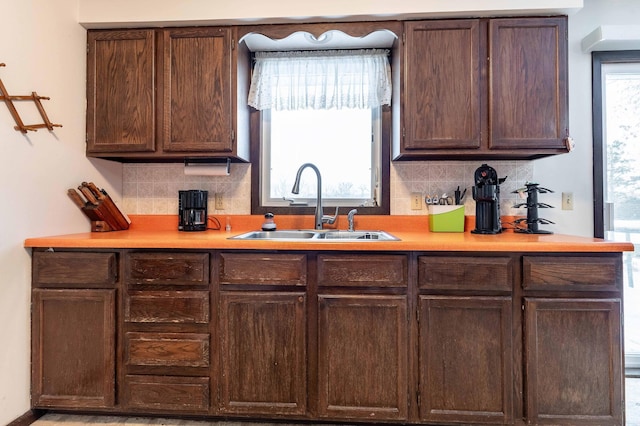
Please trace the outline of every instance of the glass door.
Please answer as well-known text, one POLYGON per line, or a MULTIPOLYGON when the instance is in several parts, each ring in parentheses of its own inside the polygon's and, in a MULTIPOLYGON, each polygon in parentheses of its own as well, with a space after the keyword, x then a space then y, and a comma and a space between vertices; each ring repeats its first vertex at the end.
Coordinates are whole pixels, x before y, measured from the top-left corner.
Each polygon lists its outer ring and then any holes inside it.
POLYGON ((624 254, 624 301, 625 363, 627 369, 640 369, 640 257, 637 252, 640 245, 640 63, 607 63, 602 66, 602 77, 603 153, 603 225, 605 238, 612 240, 632 242, 637 250, 624 254))

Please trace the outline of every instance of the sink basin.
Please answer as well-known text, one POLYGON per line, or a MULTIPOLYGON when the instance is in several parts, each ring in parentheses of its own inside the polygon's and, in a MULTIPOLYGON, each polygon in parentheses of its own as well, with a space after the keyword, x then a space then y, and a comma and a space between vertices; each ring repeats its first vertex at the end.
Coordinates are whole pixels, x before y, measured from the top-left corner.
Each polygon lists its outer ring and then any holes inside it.
POLYGON ((228 239, 247 240, 285 241, 349 242, 374 241, 399 241, 398 238, 384 231, 374 231, 364 230, 360 231, 332 230, 322 231, 324 230, 280 230, 278 231, 252 231, 231 237, 228 239))
POLYGON ((398 238, 384 231, 328 231, 319 235, 318 238, 326 240, 358 241, 367 240, 390 241, 398 241, 398 238))
POLYGON ((300 230, 285 230, 281 231, 252 231, 232 237, 230 239, 253 240, 308 240, 317 237, 318 233, 316 231, 300 230))

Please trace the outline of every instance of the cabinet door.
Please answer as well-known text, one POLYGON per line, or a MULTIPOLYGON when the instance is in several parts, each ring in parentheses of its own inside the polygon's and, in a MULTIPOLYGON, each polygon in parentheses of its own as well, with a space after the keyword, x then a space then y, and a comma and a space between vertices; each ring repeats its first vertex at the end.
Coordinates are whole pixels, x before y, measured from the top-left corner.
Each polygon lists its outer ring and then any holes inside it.
POLYGON ((621 348, 621 303, 619 299, 600 300, 578 299, 533 299, 525 299, 526 322, 525 329, 526 385, 525 393, 527 397, 525 402, 529 424, 614 425, 622 425, 623 389, 623 378, 621 348))
POLYGON ((163 93, 162 128, 161 135, 164 152, 230 152, 232 148, 232 103, 231 40, 229 28, 188 28, 186 29, 168 29, 163 31, 163 93))
POLYGON ((354 419, 364 419, 370 421, 393 420, 405 420, 407 416, 407 329, 406 296, 376 295, 366 296, 344 295, 319 295, 318 330, 318 415, 325 418, 354 419))
POLYGON ((222 292, 220 308, 221 346, 221 366, 223 373, 221 380, 220 411, 226 413, 267 415, 280 414, 305 414, 307 393, 306 380, 306 299, 304 293, 250 292, 222 292))
POLYGON ((152 152, 155 148, 155 39, 153 30, 120 30, 116 31, 88 31, 87 83, 87 154, 95 154, 111 152, 152 152))
POLYGON ((469 297, 421 296, 419 322, 419 384, 420 400, 419 407, 421 421, 438 423, 447 422, 510 424, 513 420, 513 391, 512 387, 513 367, 511 297, 469 297))
POLYGON ((490 21, 489 27, 490 49, 490 136, 489 141, 490 149, 565 149, 565 139, 568 135, 567 42, 567 22, 565 17, 551 18, 496 19, 490 21))
POLYGON ((33 294, 32 331, 32 402, 34 407, 77 408, 101 408, 114 406, 115 394, 115 290, 64 290, 34 289, 33 294))
POLYGON ((405 26, 406 39, 405 52, 406 81, 404 85, 404 150, 460 149, 479 148, 481 139, 481 99, 486 99, 480 88, 480 26, 478 20, 453 20, 445 21, 407 22, 405 26))

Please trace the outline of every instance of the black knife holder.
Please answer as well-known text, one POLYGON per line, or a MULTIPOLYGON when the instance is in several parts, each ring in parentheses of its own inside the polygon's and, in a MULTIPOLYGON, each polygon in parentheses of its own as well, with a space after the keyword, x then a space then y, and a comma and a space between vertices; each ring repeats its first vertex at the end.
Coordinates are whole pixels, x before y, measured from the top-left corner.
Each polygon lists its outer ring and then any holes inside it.
POLYGON ((549 189, 541 187, 536 183, 526 183, 526 190, 517 190, 512 192, 515 193, 527 192, 527 197, 526 202, 514 205, 514 208, 526 207, 527 211, 527 217, 518 219, 514 221, 515 227, 514 232, 534 234, 552 234, 553 232, 539 229, 539 225, 554 224, 552 221, 539 217, 538 208, 553 208, 553 206, 538 201, 538 193, 553 193, 553 191, 549 189), (523 228, 522 224, 526 225, 523 228))

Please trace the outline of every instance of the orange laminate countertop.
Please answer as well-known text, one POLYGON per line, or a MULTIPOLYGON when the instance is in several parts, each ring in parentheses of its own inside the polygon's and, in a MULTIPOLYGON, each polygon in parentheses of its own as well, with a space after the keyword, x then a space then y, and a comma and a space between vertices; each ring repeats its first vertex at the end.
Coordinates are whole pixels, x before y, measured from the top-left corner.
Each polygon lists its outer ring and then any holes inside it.
MULTIPOLYGON (((264 217, 257 215, 238 215, 217 217, 222 224, 222 230, 211 230, 196 232, 182 232, 177 230, 178 217, 170 215, 140 215, 131 217, 132 222, 128 230, 109 232, 93 232, 30 238, 25 240, 24 246, 30 248, 78 248, 93 249, 100 248, 123 249, 238 249, 273 250, 390 251, 449 251, 492 252, 613 252, 634 251, 633 243, 607 241, 600 239, 557 234, 521 234, 507 230, 495 235, 479 235, 469 232, 476 225, 473 217, 466 219, 465 232, 457 233, 429 232, 427 216, 356 216, 356 230, 384 230, 398 237, 401 241, 363 241, 359 242, 230 240, 229 237, 260 228, 264 217), (228 218, 232 228, 230 232, 224 230, 228 218)), ((313 229, 313 216, 276 216, 276 222, 279 230, 290 229, 313 229)), ((347 229, 346 216, 340 216, 335 225, 325 226, 325 229, 347 229)))

